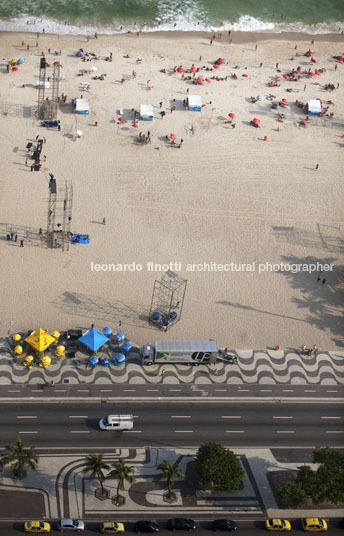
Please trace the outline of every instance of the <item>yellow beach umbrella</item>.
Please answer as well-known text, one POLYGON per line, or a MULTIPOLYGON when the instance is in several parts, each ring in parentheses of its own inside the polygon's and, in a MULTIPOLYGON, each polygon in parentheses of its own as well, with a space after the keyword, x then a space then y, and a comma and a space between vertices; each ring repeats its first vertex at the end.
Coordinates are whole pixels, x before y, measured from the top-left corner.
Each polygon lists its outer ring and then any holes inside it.
POLYGON ((32 355, 27 355, 25 358, 25 363, 30 364, 32 363, 34 359, 32 355))
POLYGON ((21 345, 17 345, 14 349, 14 351, 16 355, 16 356, 20 356, 22 354, 23 350, 22 346, 21 345))
POLYGON ((53 337, 46 332, 40 328, 30 334, 25 340, 27 342, 36 350, 39 351, 43 351, 48 347, 55 341, 54 337, 53 337))
POLYGON ((60 332, 56 331, 53 331, 51 335, 56 339, 58 339, 60 336, 60 332))
POLYGON ((57 356, 60 357, 64 355, 65 350, 65 346, 61 345, 57 346, 57 356))
POLYGON ((17 60, 13 59, 12 59, 10 63, 12 64, 16 64, 17 62, 17 60))
POLYGON ((51 363, 51 358, 48 356, 44 356, 42 360, 42 364, 44 368, 47 368, 51 363))
POLYGON ((21 335, 19 334, 14 334, 12 337, 13 342, 17 342, 20 341, 21 337, 21 335))

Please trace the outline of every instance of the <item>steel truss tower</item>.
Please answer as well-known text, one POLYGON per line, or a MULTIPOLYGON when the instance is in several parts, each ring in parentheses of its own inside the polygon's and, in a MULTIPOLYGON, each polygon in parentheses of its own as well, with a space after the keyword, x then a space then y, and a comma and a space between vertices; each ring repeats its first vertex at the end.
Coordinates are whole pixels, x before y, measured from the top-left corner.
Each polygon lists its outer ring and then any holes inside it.
POLYGON ((65 181, 64 187, 57 188, 56 181, 53 177, 49 184, 48 208, 47 221, 47 230, 46 234, 47 240, 47 246, 50 248, 57 248, 61 247, 63 251, 69 251, 71 235, 72 209, 73 205, 73 190, 72 181, 65 181))
POLYGON ((160 281, 156 279, 154 286, 149 317, 149 321, 166 330, 171 327, 181 319, 186 290, 187 280, 180 279, 177 274, 169 270, 164 274, 162 276, 160 281))
POLYGON ((60 63, 55 61, 52 67, 48 64, 45 57, 43 56, 40 61, 38 96, 37 118, 40 120, 55 120, 57 116, 59 97, 60 63))

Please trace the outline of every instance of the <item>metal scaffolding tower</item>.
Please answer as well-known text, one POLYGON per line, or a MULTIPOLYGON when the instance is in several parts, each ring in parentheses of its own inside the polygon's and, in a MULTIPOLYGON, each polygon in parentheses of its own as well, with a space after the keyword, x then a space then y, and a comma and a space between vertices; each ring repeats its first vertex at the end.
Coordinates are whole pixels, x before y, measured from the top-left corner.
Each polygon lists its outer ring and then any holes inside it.
POLYGON ((58 188, 54 176, 50 174, 48 205, 47 224, 47 230, 46 234, 47 240, 47 246, 50 248, 57 248, 61 247, 63 251, 69 251, 71 234, 72 209, 73 203, 73 190, 72 181, 65 181, 64 187, 58 188))
POLYGON ((59 97, 60 63, 56 61, 51 68, 44 55, 40 60, 39 80, 38 89, 38 101, 37 118, 40 120, 55 120, 57 116, 59 97))
POLYGON ((149 321, 166 330, 171 327, 181 319, 186 290, 187 280, 180 279, 177 274, 169 270, 164 274, 162 276, 160 281, 156 279, 154 286, 149 317, 149 321))

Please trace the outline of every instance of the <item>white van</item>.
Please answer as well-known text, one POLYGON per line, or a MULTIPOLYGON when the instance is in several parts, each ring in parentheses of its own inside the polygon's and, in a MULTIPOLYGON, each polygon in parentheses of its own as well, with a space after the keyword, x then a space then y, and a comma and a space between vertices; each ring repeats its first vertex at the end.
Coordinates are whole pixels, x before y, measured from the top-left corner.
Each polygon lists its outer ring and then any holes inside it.
POLYGON ((133 415, 109 415, 99 420, 99 428, 102 430, 122 431, 133 430, 133 415))

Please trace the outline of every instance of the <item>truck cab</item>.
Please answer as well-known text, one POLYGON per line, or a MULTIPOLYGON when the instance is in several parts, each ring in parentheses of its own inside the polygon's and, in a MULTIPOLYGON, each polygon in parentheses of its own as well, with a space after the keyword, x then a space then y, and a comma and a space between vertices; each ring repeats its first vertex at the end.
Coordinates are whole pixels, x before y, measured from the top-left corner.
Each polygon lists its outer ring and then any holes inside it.
POLYGON ((141 351, 142 365, 151 365, 154 363, 155 349, 153 345, 144 345, 141 351))

